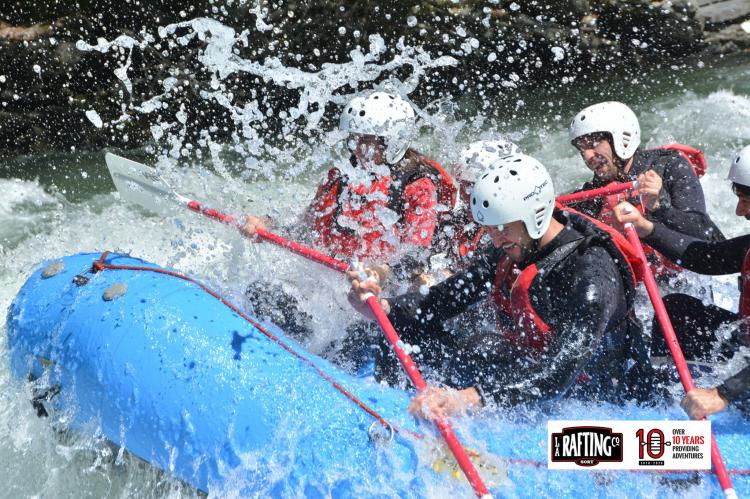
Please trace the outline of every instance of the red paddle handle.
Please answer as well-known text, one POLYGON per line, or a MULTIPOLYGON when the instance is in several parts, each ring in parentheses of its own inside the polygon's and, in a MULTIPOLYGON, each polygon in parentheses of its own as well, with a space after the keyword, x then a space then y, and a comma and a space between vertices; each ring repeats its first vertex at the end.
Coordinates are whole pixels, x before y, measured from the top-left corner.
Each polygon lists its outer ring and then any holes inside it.
MULTIPOLYGON (((411 357, 401 346, 401 340, 381 306, 376 296, 372 295, 367 298, 367 302, 406 372, 418 391, 422 391, 426 387, 426 383, 411 357)), ((436 419, 435 423, 468 480, 478 497, 484 497, 489 496, 489 492, 465 450, 455 434, 451 425, 445 419, 436 419)))

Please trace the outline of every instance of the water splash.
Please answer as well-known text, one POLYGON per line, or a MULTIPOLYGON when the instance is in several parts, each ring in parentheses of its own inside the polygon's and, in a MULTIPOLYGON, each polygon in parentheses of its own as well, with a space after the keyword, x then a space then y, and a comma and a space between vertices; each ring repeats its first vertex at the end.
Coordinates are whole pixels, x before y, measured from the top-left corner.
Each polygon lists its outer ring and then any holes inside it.
MULTIPOLYGON (((236 129, 232 134, 233 150, 248 158, 246 165, 252 167, 264 154, 283 155, 284 151, 274 148, 259 130, 267 128, 271 117, 282 121, 279 138, 288 145, 300 147, 296 135, 310 136, 316 132, 330 105, 341 106, 350 100, 363 85, 386 89, 406 97, 416 89, 428 70, 455 65, 457 60, 449 56, 433 57, 418 47, 407 46, 401 41, 396 45, 397 54, 391 60, 383 61, 387 47, 381 35, 370 35, 368 52, 357 49, 350 51, 350 61, 342 63, 325 63, 316 71, 284 66, 279 57, 269 57, 261 62, 239 57, 237 46, 248 46, 249 29, 238 33, 232 28, 210 18, 198 18, 162 27, 158 31, 158 39, 147 34, 139 41, 123 35, 111 41, 101 40, 94 46, 79 40, 77 47, 85 51, 128 50, 126 62, 115 71, 132 100, 132 84, 128 76, 134 49, 145 50, 160 41, 175 49, 198 41, 203 46, 197 57, 201 71, 208 74, 206 82, 193 79, 189 83, 197 86, 200 97, 206 102, 218 105, 227 111, 236 129), (264 84, 297 92, 296 101, 284 108, 275 108, 272 114, 262 109, 266 97, 254 91, 244 100, 231 92, 227 80, 236 74, 260 78, 264 84), (410 71, 407 78, 400 80, 392 76, 394 72, 406 70, 410 71)), ((179 94, 185 91, 186 79, 177 75, 162 79, 163 92, 140 102, 128 102, 122 115, 107 125, 116 125, 160 111, 171 101, 179 101, 179 94)), ((187 115, 181 104, 175 121, 151 125, 152 136, 156 141, 167 140, 169 156, 173 158, 189 156, 194 147, 187 139, 187 115)), ((220 153, 223 148, 212 140, 213 129, 202 130, 198 146, 208 149, 214 164, 221 164, 220 153)), ((258 14, 256 30, 263 31, 269 29, 258 14)))

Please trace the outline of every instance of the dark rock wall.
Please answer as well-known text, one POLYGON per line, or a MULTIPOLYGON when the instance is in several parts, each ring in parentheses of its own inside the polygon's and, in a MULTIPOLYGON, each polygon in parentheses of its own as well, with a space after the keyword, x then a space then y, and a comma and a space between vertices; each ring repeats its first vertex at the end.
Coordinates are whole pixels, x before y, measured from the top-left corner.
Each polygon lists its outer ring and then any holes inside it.
MULTIPOLYGON (((689 1, 679 0, 671 2, 594 0, 444 1, 351 1, 321 0, 260 2, 262 29, 257 31, 257 2, 109 0, 72 2, 57 0, 46 2, 0 2, 0 154, 9 155, 59 150, 141 146, 153 140, 149 125, 172 120, 181 107, 189 116, 187 138, 197 139, 211 124, 213 140, 230 140, 237 128, 226 108, 199 97, 211 77, 196 59, 206 44, 195 38, 184 47, 171 41, 182 32, 161 40, 158 27, 198 17, 212 17, 240 32, 249 30, 247 46, 236 44, 239 57, 260 62, 275 56, 286 66, 315 72, 325 63, 346 63, 352 49, 368 50, 369 36, 378 33, 388 46, 385 61, 398 53, 398 42, 421 49, 435 57, 448 54, 459 62, 456 66, 429 70, 411 97, 421 105, 442 97, 457 97, 473 92, 478 99, 491 99, 494 107, 510 103, 517 89, 584 84, 604 72, 623 70, 637 64, 671 61, 705 49, 703 27, 689 1), (95 127, 84 115, 86 110, 95 109, 107 124, 124 114, 136 115, 131 106, 163 91, 163 79, 178 74, 181 98, 169 100, 159 112, 136 117, 116 126, 95 127), (155 40, 143 49, 102 52, 78 50, 75 42, 82 40, 93 45, 100 37, 111 41, 122 33, 141 41, 150 34, 155 40), (134 86, 130 95, 113 72, 131 58, 128 74, 134 86)), ((235 74, 224 83, 236 106, 258 98, 260 111, 270 116, 257 126, 258 133, 276 135, 282 130, 288 132, 289 118, 279 118, 279 111, 294 105, 299 91, 268 83, 253 75, 235 74)), ((408 67, 383 76, 409 77, 408 67)), ((331 103, 325 116, 334 118, 339 110, 331 103)))

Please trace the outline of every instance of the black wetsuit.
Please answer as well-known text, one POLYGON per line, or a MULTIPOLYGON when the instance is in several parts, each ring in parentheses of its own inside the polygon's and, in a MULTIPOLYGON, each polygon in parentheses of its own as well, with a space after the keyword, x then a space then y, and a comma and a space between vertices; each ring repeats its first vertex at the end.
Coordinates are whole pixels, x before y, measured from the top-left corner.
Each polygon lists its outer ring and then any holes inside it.
MULTIPOLYGON (((724 359, 731 358, 740 347, 746 343, 744 328, 732 324, 740 319, 739 314, 711 305, 707 305, 697 298, 682 294, 670 294, 663 299, 685 357, 690 360, 713 360, 717 356, 724 359)), ((708 242, 684 235, 655 224, 654 232, 643 240, 683 267, 701 274, 712 275, 726 275, 740 272, 746 254, 750 248, 750 234, 719 242, 708 242)), ((730 402, 750 397, 750 365, 724 382, 718 389, 730 402)), ((666 355, 668 351, 660 326, 655 319, 652 352, 656 355, 666 355)))
MULTIPOLYGON (((712 221, 707 213, 703 191, 698 178, 687 160, 675 151, 659 149, 639 150, 635 153, 631 169, 619 181, 635 180, 641 174, 653 169, 662 179, 663 186, 660 197, 660 206, 657 210, 647 213, 647 219, 682 233, 704 240, 720 241, 725 239, 719 228, 712 221)), ((603 208, 604 198, 600 197, 596 199, 574 204, 574 208, 590 216, 597 218, 603 208)), ((601 181, 595 176, 593 180, 585 184, 577 192, 601 187, 607 183, 601 181)), ((641 203, 637 197, 627 200, 637 206, 641 203)))
MULTIPOLYGON (((428 294, 412 293, 392 299, 390 317, 405 343, 419 347, 419 353, 414 356, 417 363, 443 373, 439 380, 457 388, 476 387, 484 399, 506 404, 553 399, 572 392, 590 398, 618 401, 629 398, 645 399, 651 383, 638 383, 649 370, 647 352, 642 342, 642 330, 632 311, 633 281, 626 282, 611 255, 593 234, 580 232, 560 211, 554 215, 565 227, 556 237, 521 267, 534 263, 540 268, 545 259, 554 258, 557 263, 536 275, 529 289, 529 296, 537 313, 556 333, 541 356, 512 344, 497 332, 458 338, 443 327, 443 322, 462 313, 473 304, 489 297, 501 250, 486 248, 470 268, 431 288, 428 294), (576 379, 584 371, 590 382, 576 384, 576 379)), ((384 347, 378 360, 378 373, 386 378, 398 371, 393 355, 384 347)), ((511 317, 503 316, 510 328, 514 327, 511 317)))

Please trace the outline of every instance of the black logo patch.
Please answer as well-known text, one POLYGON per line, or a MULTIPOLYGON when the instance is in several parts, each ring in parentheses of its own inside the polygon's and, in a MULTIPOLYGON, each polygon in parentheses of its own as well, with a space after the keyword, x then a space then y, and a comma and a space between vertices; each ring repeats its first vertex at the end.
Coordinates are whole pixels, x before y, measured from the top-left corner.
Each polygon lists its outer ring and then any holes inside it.
POLYGON ((603 427, 582 426, 563 428, 562 433, 552 433, 551 462, 575 462, 578 466, 589 467, 595 466, 601 462, 623 462, 623 433, 613 433, 611 428, 603 427))

